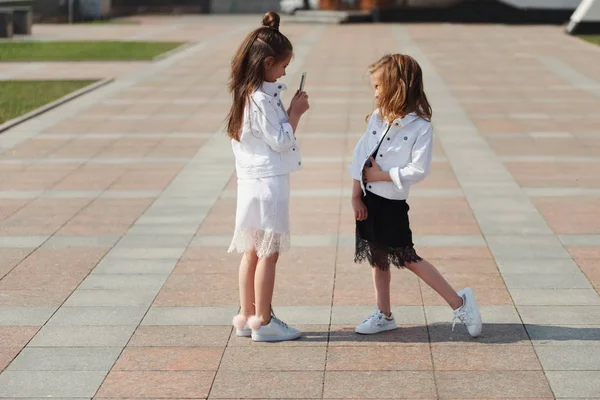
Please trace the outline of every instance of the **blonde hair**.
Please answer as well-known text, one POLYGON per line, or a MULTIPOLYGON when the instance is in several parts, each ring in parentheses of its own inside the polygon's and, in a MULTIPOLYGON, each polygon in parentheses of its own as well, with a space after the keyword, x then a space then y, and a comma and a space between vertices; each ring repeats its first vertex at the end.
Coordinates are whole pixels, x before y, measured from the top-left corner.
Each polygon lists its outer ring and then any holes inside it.
POLYGON ((412 112, 414 112, 421 117, 430 121, 432 116, 432 110, 424 91, 423 78, 421 68, 415 59, 410 56, 401 54, 387 54, 368 68, 371 75, 381 70, 381 87, 379 88, 378 105, 380 116, 386 121, 390 122, 399 117, 403 117, 412 112))

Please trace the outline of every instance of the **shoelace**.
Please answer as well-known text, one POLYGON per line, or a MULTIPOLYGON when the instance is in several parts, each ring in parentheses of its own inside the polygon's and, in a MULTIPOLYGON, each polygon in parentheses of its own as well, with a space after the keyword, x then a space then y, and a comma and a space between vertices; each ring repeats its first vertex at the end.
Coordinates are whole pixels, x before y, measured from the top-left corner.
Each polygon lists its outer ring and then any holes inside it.
POLYGON ((384 319, 383 314, 379 313, 381 312, 377 312, 367 317, 364 322, 369 322, 377 324, 375 325, 380 325, 382 324, 384 319))
POLYGON ((460 320, 463 324, 468 325, 472 323, 472 319, 468 313, 463 309, 465 308, 462 308, 456 311, 455 311, 453 320, 452 331, 454 331, 457 321, 460 320))

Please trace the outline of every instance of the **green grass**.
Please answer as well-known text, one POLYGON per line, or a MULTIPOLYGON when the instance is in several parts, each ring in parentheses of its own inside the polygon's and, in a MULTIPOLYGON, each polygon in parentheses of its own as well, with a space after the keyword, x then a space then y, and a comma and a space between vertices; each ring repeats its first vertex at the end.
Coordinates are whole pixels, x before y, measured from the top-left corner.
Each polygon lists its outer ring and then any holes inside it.
POLYGON ((151 60, 157 56, 181 45, 183 43, 165 42, 136 42, 114 41, 92 41, 70 42, 20 42, 0 42, 0 61, 134 61, 151 60))
POLYGON ((0 81, 0 124, 17 117, 25 114, 81 88, 91 84, 96 81, 84 80, 76 81, 0 81))
POLYGON ((600 35, 582 35, 581 38, 587 41, 597 45, 600 45, 600 35))

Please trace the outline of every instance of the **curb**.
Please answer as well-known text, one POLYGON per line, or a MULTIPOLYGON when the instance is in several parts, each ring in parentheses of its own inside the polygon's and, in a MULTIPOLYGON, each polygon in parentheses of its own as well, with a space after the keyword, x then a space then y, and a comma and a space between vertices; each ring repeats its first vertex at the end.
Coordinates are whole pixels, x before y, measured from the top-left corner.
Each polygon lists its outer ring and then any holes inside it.
POLYGON ((6 121, 5 123, 0 125, 0 134, 7 130, 28 120, 38 116, 72 100, 93 91, 114 81, 114 78, 106 78, 84 87, 74 92, 68 94, 54 101, 16 118, 6 121))

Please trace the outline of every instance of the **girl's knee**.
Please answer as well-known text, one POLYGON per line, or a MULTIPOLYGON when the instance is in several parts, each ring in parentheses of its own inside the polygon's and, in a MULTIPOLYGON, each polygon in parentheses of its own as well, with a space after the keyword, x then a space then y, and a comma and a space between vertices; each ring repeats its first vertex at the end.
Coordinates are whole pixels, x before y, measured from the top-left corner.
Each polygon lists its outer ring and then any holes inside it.
POLYGON ((258 256, 255 249, 247 249, 244 253, 244 257, 251 261, 256 261, 258 260, 258 256))

